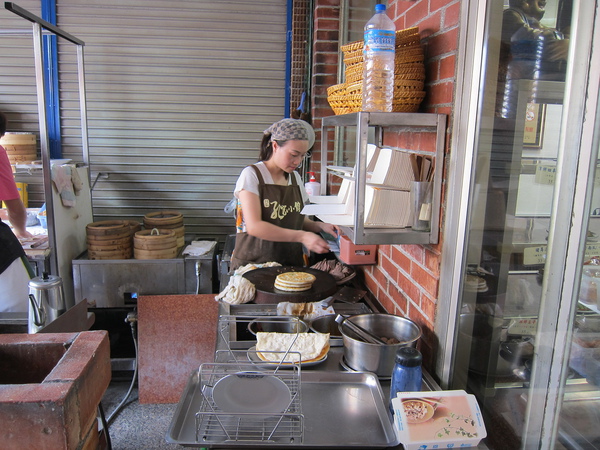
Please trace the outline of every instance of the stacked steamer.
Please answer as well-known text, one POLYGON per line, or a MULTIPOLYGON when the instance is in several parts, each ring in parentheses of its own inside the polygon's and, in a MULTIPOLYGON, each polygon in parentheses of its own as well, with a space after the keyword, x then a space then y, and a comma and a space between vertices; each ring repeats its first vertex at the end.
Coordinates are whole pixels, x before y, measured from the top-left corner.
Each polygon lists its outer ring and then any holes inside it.
POLYGON ((132 258, 133 252, 132 237, 135 232, 141 228, 141 225, 134 221, 114 220, 112 221, 103 221, 90 223, 86 227, 86 237, 88 252, 88 258, 92 260, 123 259, 128 259, 132 258))
POLYGON ((33 133, 15 132, 6 132, 4 136, 0 138, 0 144, 6 151, 11 165, 30 163, 36 159, 37 152, 36 147, 36 137, 33 133))
POLYGON ((177 211, 160 211, 146 214, 143 219, 144 227, 147 230, 151 230, 155 228, 162 230, 172 230, 177 238, 177 248, 183 247, 185 243, 185 228, 183 222, 183 215, 177 211))
POLYGON ((154 228, 150 230, 143 230, 136 232, 133 239, 134 245, 133 251, 135 259, 147 260, 152 259, 171 259, 176 257, 178 252, 177 239, 174 230, 154 228))
MULTIPOLYGON (((420 38, 418 27, 396 31, 394 86, 393 112, 416 112, 425 96, 424 85, 425 76, 424 55, 423 49, 420 43, 420 38)), ((356 41, 340 47, 344 55, 343 59, 345 66, 345 83, 335 85, 328 88, 328 101, 336 115, 360 111, 362 104, 362 89, 364 64, 363 51, 364 41, 356 41)))
POLYGON ((416 112, 425 96, 424 85, 425 76, 424 53, 420 41, 420 37, 418 27, 413 27, 407 29, 396 31, 395 64, 394 73, 395 83, 394 87, 393 112, 416 112))

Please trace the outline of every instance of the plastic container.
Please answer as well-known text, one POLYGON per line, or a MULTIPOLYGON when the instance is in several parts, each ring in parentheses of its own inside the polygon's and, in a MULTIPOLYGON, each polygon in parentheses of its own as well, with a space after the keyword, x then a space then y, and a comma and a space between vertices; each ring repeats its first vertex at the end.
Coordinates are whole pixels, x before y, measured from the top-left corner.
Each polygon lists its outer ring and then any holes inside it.
POLYGON ((320 195, 320 183, 316 181, 315 173, 313 172, 308 172, 309 178, 309 182, 305 183, 305 189, 309 196, 316 196, 320 195))
POLYGON ((37 216, 41 226, 45 229, 47 229, 47 218, 46 207, 45 202, 42 207, 40 209, 37 216))
POLYGON ((377 245, 361 245, 353 244, 347 236, 343 235, 340 238, 340 258, 345 264, 352 265, 367 265, 376 263, 376 259, 377 245))
POLYGON ((392 112, 394 81, 395 49, 395 26, 392 20, 386 15, 386 6, 378 3, 375 7, 375 14, 366 24, 364 30, 364 47, 363 51, 364 63, 362 98, 362 111, 375 112, 392 112))
POLYGON ((420 391, 422 387, 422 355, 415 347, 402 347, 397 350, 395 358, 395 364, 392 372, 390 390, 390 408, 393 413, 392 400, 397 397, 398 393, 420 391))

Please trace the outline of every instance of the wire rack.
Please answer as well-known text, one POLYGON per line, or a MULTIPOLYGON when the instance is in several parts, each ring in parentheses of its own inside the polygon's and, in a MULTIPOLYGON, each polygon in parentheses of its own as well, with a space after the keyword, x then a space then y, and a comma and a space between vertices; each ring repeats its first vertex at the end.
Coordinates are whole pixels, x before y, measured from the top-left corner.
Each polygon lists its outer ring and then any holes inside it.
MULTIPOLYGON (((230 348, 228 343, 227 348, 216 352, 214 363, 202 364, 199 369, 199 381, 202 396, 199 409, 195 415, 196 441, 200 443, 301 444, 303 440, 304 418, 301 408, 301 371, 300 364, 289 362, 282 363, 286 359, 301 361, 301 355, 296 352, 268 352, 276 355, 279 363, 263 361, 253 356, 252 350, 239 350, 230 348), (272 381, 277 388, 272 390, 263 396, 252 391, 252 385, 247 389, 246 382, 253 377, 263 381, 272 381), (219 390, 218 382, 228 383, 225 398, 223 402, 223 389, 219 390), (274 402, 278 404, 271 411, 270 406, 274 402)), ((241 323, 244 327, 251 322, 254 318, 230 316, 220 316, 218 330, 224 342, 229 343, 232 335, 241 323)), ((260 320, 270 321, 268 316, 260 320)))

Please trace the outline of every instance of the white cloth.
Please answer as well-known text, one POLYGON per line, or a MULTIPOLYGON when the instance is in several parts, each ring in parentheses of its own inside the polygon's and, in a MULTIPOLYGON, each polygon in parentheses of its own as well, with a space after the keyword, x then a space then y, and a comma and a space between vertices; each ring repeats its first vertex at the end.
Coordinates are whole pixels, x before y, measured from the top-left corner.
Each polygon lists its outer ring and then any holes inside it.
POLYGON ((214 248, 216 244, 216 241, 193 241, 183 250, 183 255, 196 256, 201 256, 206 254, 214 248))
POLYGON ((0 276, 0 312, 27 312, 29 307, 29 302, 28 298, 30 278, 21 258, 17 258, 0 276))
POLYGON ((275 262, 268 262, 263 264, 248 264, 240 267, 234 271, 229 280, 229 282, 225 289, 215 297, 216 301, 223 301, 230 304, 241 304, 250 302, 254 299, 256 291, 254 284, 242 276, 245 273, 251 270, 266 267, 280 266, 280 264, 275 262))

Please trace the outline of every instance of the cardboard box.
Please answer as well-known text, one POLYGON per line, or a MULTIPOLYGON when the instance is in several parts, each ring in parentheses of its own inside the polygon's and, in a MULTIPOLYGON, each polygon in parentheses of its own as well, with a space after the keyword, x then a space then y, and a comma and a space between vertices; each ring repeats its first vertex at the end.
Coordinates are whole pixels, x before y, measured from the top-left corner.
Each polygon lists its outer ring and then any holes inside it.
POLYGON ((353 244, 347 236, 342 235, 340 241, 340 259, 345 263, 349 265, 361 265, 376 264, 376 259, 377 245, 359 245, 353 244))
POLYGON ((474 395, 468 394, 462 390, 450 391, 414 392, 401 392, 392 402, 394 413, 394 423, 400 441, 403 445, 405 450, 416 450, 450 448, 461 448, 477 446, 481 440, 487 435, 481 412, 474 395))

